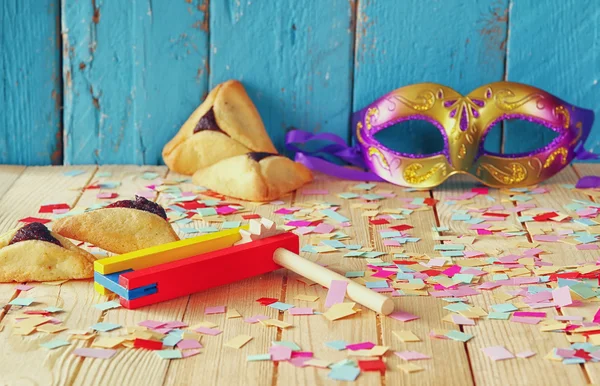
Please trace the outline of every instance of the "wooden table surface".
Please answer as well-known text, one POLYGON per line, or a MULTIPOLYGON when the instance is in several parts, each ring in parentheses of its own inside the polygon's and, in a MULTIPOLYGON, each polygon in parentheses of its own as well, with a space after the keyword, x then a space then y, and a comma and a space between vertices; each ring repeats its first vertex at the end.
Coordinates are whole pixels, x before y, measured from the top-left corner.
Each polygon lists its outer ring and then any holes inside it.
MULTIPOLYGON (((374 372, 363 372, 355 382, 362 385, 473 385, 504 385, 508 384, 553 385, 600 383, 600 364, 566 365, 543 358, 554 347, 569 347, 565 334, 541 333, 538 326, 499 320, 478 319, 476 326, 464 326, 463 331, 475 336, 468 343, 428 338, 430 330, 456 328, 441 319, 449 313, 442 308, 448 303, 430 296, 407 296, 393 298, 398 309, 417 315, 420 319, 406 323, 378 315, 366 309, 351 317, 332 322, 319 315, 298 317, 281 314, 256 302, 259 297, 272 297, 288 303, 298 304, 294 297, 299 294, 318 295, 320 300, 310 305, 323 312, 327 290, 317 285, 307 286, 284 270, 133 311, 120 308, 103 312, 92 306, 108 299, 97 294, 89 280, 67 282, 61 285, 36 284, 27 292, 15 290, 15 284, 0 284, 0 305, 18 297, 33 298, 42 305, 62 307, 66 312, 57 315, 70 330, 85 330, 100 321, 132 326, 146 319, 165 321, 178 320, 191 324, 206 320, 214 322, 224 331, 221 335, 203 337, 202 353, 194 357, 166 361, 150 351, 122 348, 109 360, 79 358, 71 353, 76 347, 90 347, 92 341, 76 340, 69 346, 53 350, 42 349, 39 344, 68 336, 65 332, 54 335, 38 332, 25 337, 11 334, 15 307, 6 306, 0 316, 4 328, 0 335, 0 384, 13 385, 84 384, 97 385, 256 385, 334 384, 327 376, 328 370, 267 361, 248 363, 245 356, 267 352, 272 341, 284 340, 296 342, 303 351, 313 351, 318 358, 334 362, 348 357, 346 351, 335 351, 323 345, 325 341, 342 340, 353 343, 367 341, 391 347, 386 357, 387 369, 384 376, 374 372), (245 323, 240 319, 226 319, 224 315, 204 315, 204 307, 224 304, 237 310, 245 317, 263 314, 293 323, 293 327, 283 330, 245 323), (431 355, 432 359, 418 362, 426 370, 408 375, 396 367, 403 361, 391 352, 411 350, 431 355), (514 353, 532 349, 537 355, 528 359, 519 358, 494 362, 482 353, 481 348, 502 345, 514 353), (393 330, 410 330, 422 339, 420 343, 402 343, 392 335, 393 330), (255 338, 238 351, 222 344, 241 333, 255 338)), ((87 207, 98 202, 96 190, 81 190, 83 186, 99 180, 120 181, 119 198, 129 198, 149 183, 140 176, 148 170, 170 179, 181 177, 160 166, 79 166, 45 167, 1 166, 0 171, 0 230, 4 232, 18 226, 18 220, 27 216, 52 217, 37 212, 41 204, 63 202, 75 207, 87 207), (70 170, 82 170, 82 174, 71 176, 63 174, 70 170), (98 177, 99 172, 112 172, 109 178, 98 177)), ((376 187, 393 191, 397 196, 380 202, 382 208, 399 208, 407 197, 432 197, 440 201, 432 210, 416 211, 400 222, 414 226, 411 234, 422 239, 418 242, 405 244, 410 252, 432 253, 436 243, 432 226, 448 226, 452 234, 474 234, 464 222, 450 221, 454 209, 462 209, 460 205, 442 205, 445 200, 469 191, 474 186, 472 181, 454 176, 442 186, 432 191, 407 192, 403 188, 380 182, 376 187)), ((351 209, 352 201, 340 198, 335 194, 348 191, 358 182, 338 180, 317 174, 315 181, 305 189, 327 190, 329 195, 308 195, 295 193, 283 199, 285 208, 302 202, 323 201, 341 204, 340 213, 351 219, 352 226, 344 229, 354 243, 389 252, 376 235, 379 228, 370 224, 360 209, 351 209)), ((600 175, 600 165, 575 164, 542 185, 550 189, 550 193, 531 196, 538 207, 561 209, 574 198, 591 199, 582 191, 569 189, 562 184, 574 184, 581 175, 600 175)), ((596 251, 576 251, 573 246, 559 243, 544 243, 542 248, 552 253, 543 256, 543 260, 559 265, 585 261, 594 262, 599 257, 596 251)), ((364 259, 341 258, 345 252, 303 255, 342 273, 366 269, 364 259)), ((507 247, 505 238, 495 236, 477 237, 477 249, 499 249, 507 253, 516 252, 507 247)), ((598 308, 597 303, 587 303, 563 311, 591 319, 598 308)), ((280 206, 268 205, 247 205, 254 212, 282 223, 282 216, 271 214, 280 206)), ((471 302, 486 309, 498 301, 493 298, 493 290, 470 298, 471 302)), ((528 231, 527 224, 522 228, 513 212, 506 222, 528 231)), ((490 189, 490 196, 499 199, 501 192, 490 189)), ((182 189, 192 190, 192 184, 181 183, 182 189)), ((231 215, 227 220, 241 220, 241 215, 231 215)), ((159 194, 158 202, 165 204, 167 199, 159 194)), ((552 317, 556 309, 545 309, 552 317)), ((382 260, 391 261, 391 255, 385 255, 382 260)), ((197 220, 195 226, 207 225, 197 220)), ((303 245, 311 240, 303 237, 303 245)), ((518 237, 527 242, 527 235, 518 237)))

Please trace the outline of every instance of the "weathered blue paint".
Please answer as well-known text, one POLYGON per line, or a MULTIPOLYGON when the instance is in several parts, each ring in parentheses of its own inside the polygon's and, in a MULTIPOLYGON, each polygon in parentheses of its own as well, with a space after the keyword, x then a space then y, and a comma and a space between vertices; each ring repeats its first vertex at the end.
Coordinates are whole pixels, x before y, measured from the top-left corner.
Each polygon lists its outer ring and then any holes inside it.
POLYGON ((0 46, 1 50, 0 71, 0 163, 13 164, 41 165, 62 163, 62 152, 60 108, 61 103, 60 44, 58 32, 60 0, 42 0, 36 1, 6 0, 0 2, 0 46))
MULTIPOLYGON (((257 1, 215 0, 208 7, 208 0, 141 0, 119 1, 97 0, 8 0, 0 2, 0 67, 3 91, 0 95, 0 163, 46 164, 63 162, 68 163, 161 163, 160 151, 210 89, 218 83, 231 78, 241 79, 260 111, 268 131, 280 151, 286 128, 293 126, 313 131, 333 132, 349 139, 349 115, 379 96, 402 85, 425 81, 440 82, 466 94, 481 84, 503 79, 528 83, 547 90, 574 104, 594 109, 600 117, 600 90, 598 83, 600 68, 600 1, 559 0, 487 0, 475 2, 405 0, 397 3, 390 0, 257 1), (62 58, 59 26, 62 22, 62 58)), ((547 142, 544 131, 525 131, 521 125, 507 121, 504 132, 498 130, 488 140, 487 149, 514 153, 547 142)), ((385 133, 392 142, 409 138, 417 143, 413 151, 427 151, 430 139, 419 137, 414 123, 404 132, 385 133)), ((600 123, 596 123, 588 147, 600 153, 600 123)))
MULTIPOLYGON (((434 82, 444 84, 462 93, 467 93, 483 84, 503 79, 507 28, 508 0, 489 0, 473 2, 453 1, 433 1, 407 0, 396 6, 390 6, 390 1, 360 1, 358 6, 354 85, 354 108, 359 109, 384 94, 402 86, 422 82, 434 82)), ((408 125, 403 133, 393 130, 382 133, 390 148, 399 147, 393 142, 409 140, 414 144, 413 152, 429 152, 430 139, 421 137, 415 125, 408 125)), ((495 137, 486 139, 491 142, 489 149, 500 149, 500 135, 497 131, 495 137)))
POLYGON ((211 1, 210 34, 211 46, 210 69, 210 86, 232 78, 242 81, 258 109, 273 141, 279 150, 283 150, 285 129, 292 126, 307 130, 332 132, 347 138, 351 109, 353 29, 353 4, 345 0, 309 1, 286 0, 272 1, 245 1, 223 0, 211 1))
MULTIPOLYGON (((507 69, 508 79, 537 86, 573 104, 595 110, 597 121, 588 142, 588 148, 600 153, 600 66, 600 1, 561 0, 513 0, 509 18, 510 26, 507 69)), ((524 133, 521 125, 509 123, 506 130, 505 151, 518 152, 525 143, 531 147, 542 147, 548 140, 549 131, 543 129, 524 133)))
POLYGON ((184 1, 173 2, 144 0, 126 1, 87 1, 65 0, 62 11, 63 21, 64 64, 63 68, 65 99, 64 123, 65 127, 65 163, 119 163, 156 164, 162 161, 160 155, 162 148, 199 103, 207 90, 207 6, 204 2, 184 1))

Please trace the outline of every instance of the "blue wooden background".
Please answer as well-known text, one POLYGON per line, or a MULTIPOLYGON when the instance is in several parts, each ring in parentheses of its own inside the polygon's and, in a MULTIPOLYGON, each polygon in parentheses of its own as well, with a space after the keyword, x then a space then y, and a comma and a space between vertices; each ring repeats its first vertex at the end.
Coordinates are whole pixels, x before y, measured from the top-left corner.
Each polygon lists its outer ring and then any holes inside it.
MULTIPOLYGON (((313 131, 329 131, 349 139, 349 114, 379 96, 402 85, 425 81, 440 82, 465 93, 483 84, 503 79, 528 83, 544 89, 576 105, 594 109, 600 117, 600 0, 302 0, 19 0, 1 0, 0 7, 1 90, 0 95, 0 163, 37 165, 48 164, 161 163, 161 149, 213 86, 232 77, 243 81, 277 147, 282 150, 286 128, 293 126, 313 131)), ((525 131, 513 122, 496 131, 487 148, 512 152, 546 141, 540 131, 525 131)), ((587 148, 600 153, 600 122, 596 123, 587 148)))

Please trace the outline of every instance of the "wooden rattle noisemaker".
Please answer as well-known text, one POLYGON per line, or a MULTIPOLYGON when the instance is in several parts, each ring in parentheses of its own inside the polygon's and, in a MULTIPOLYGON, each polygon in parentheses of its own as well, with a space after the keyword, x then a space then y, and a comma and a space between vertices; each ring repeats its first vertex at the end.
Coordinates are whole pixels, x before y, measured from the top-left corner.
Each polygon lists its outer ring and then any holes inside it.
POLYGON ((182 296, 276 270, 283 267, 328 288, 334 279, 348 282, 346 297, 372 310, 385 315, 391 314, 394 307, 392 299, 371 290, 339 274, 299 256, 299 237, 293 233, 278 231, 274 222, 263 218, 261 221, 251 220, 250 225, 234 229, 221 231, 157 246, 96 261, 94 265, 95 289, 102 294, 115 293, 119 295, 122 306, 133 309, 182 296))

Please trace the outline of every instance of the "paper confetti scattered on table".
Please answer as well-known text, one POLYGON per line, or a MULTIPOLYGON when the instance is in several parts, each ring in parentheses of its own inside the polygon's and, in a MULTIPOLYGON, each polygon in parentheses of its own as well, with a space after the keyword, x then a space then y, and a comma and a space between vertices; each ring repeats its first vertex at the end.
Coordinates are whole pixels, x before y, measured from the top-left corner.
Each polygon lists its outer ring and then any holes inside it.
MULTIPOLYGON (((363 372, 404 371, 417 383, 425 368, 435 360, 448 360, 424 344, 429 340, 443 339, 453 347, 463 347, 462 342, 476 342, 482 322, 494 327, 509 323, 542 334, 561 334, 569 343, 543 354, 545 359, 571 365, 600 361, 600 321, 599 290, 600 262, 596 254, 600 245, 600 229, 597 178, 582 178, 576 186, 565 186, 573 195, 567 204, 553 208, 539 200, 551 192, 546 186, 497 190, 479 187, 439 199, 413 194, 413 189, 394 188, 400 195, 379 184, 369 183, 346 185, 347 191, 308 187, 290 205, 290 200, 269 203, 272 215, 253 213, 258 204, 233 202, 184 180, 167 180, 158 173, 147 171, 139 174, 144 184, 136 188, 138 194, 151 199, 160 198, 169 220, 184 238, 239 227, 254 218, 272 218, 285 229, 302 235, 302 252, 371 290, 399 299, 399 308, 387 317, 379 316, 394 337, 383 346, 372 342, 352 341, 350 336, 336 333, 338 325, 357 323, 370 311, 345 299, 347 281, 333 281, 328 291, 306 279, 286 275, 288 288, 298 286, 298 293, 279 298, 277 292, 248 288, 248 309, 237 298, 234 304, 202 304, 191 323, 174 320, 146 320, 130 326, 107 322, 106 316, 125 312, 117 301, 100 302, 92 307, 106 317, 80 331, 70 329, 65 321, 70 312, 65 302, 64 309, 34 299, 40 287, 64 283, 15 284, 18 296, 9 301, 5 322, 13 335, 48 337, 39 347, 57 353, 80 340, 90 347, 74 348, 71 355, 108 360, 127 347, 166 360, 184 360, 202 353, 206 347, 221 348, 226 355, 245 357, 248 366, 258 366, 255 362, 281 362, 299 369, 311 367, 333 380, 355 381, 363 372), (317 319, 329 328, 327 338, 314 353, 296 343, 282 340, 265 347, 263 334, 294 336, 287 333, 317 319), (436 208, 439 219, 424 226, 414 216, 433 215, 436 208), (368 240, 355 236, 362 226, 369 229, 368 240), (572 252, 570 256, 556 256, 556 245, 572 252), (423 326, 438 322, 438 310, 441 328, 422 330, 423 326), (343 262, 352 262, 352 269, 343 270, 343 262), (402 308, 404 299, 411 299, 411 307, 402 308), (428 307, 415 307, 420 301, 428 307)), ((95 203, 71 208, 68 202, 39 202, 29 217, 21 218, 20 223, 44 222, 103 207, 118 198, 125 198, 113 173, 99 172, 86 187, 95 203)), ((484 360, 524 362, 540 360, 532 350, 509 351, 513 337, 507 335, 504 342, 481 348, 484 360)), ((81 245, 101 257, 103 252, 90 245, 81 245)), ((73 169, 63 174, 75 177, 85 172, 73 169)))

